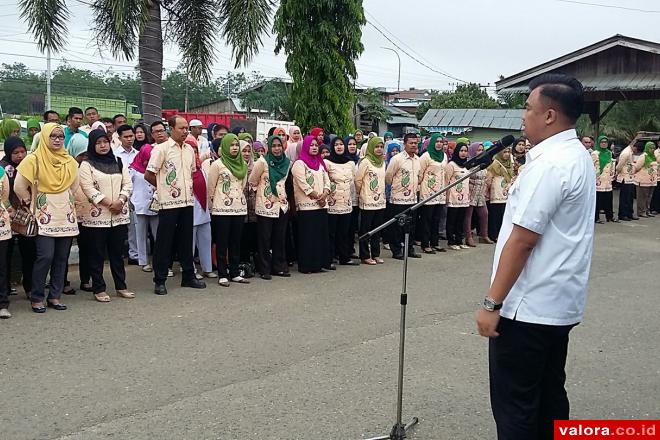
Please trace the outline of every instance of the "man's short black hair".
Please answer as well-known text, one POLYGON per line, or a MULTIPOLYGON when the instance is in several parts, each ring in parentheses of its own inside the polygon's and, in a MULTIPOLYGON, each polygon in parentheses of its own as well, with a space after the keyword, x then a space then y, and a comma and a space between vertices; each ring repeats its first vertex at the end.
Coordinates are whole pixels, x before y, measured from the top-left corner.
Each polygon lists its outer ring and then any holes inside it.
POLYGON ((405 145, 409 139, 413 139, 411 138, 417 139, 418 135, 415 133, 408 133, 404 135, 404 138, 403 141, 405 145))
POLYGON ((118 118, 122 118, 127 119, 125 115, 121 114, 116 114, 112 119, 113 123, 116 123, 116 121, 118 118))
POLYGON ((540 94, 558 104, 560 111, 574 124, 583 112, 584 102, 584 92, 582 84, 575 78, 564 74, 550 73, 546 73, 534 78, 529 84, 530 92, 540 87, 540 94))
POLYGON ((165 128, 165 124, 161 121, 155 121, 150 124, 150 130, 153 131, 154 127, 160 125, 164 128, 165 128))
POLYGON ((221 129, 223 129, 227 132, 229 132, 229 127, 223 124, 218 124, 213 127, 212 132, 214 134, 218 133, 221 129))
POLYGON ((77 114, 84 115, 83 110, 77 107, 70 107, 68 111, 67 119, 77 114))
POLYGON ((116 131, 119 137, 120 136, 121 137, 123 132, 128 131, 134 132, 132 133, 135 134, 135 130, 131 126, 127 124, 124 124, 119 127, 118 127, 116 131))
POLYGON ((50 114, 56 114, 59 121, 60 117, 59 113, 53 110, 48 110, 44 112, 43 116, 43 120, 46 121, 48 120, 48 115, 50 114))
POLYGON ((85 112, 85 114, 90 110, 95 110, 98 114, 98 109, 96 107, 90 106, 91 107, 87 107, 84 112, 85 112))
POLYGON ((99 120, 105 124, 106 123, 110 123, 114 124, 114 122, 111 118, 107 117, 104 117, 99 120))
POLYGON ((592 136, 588 135, 586 135, 582 136, 582 139, 587 138, 588 138, 592 141, 596 141, 595 140, 592 136))

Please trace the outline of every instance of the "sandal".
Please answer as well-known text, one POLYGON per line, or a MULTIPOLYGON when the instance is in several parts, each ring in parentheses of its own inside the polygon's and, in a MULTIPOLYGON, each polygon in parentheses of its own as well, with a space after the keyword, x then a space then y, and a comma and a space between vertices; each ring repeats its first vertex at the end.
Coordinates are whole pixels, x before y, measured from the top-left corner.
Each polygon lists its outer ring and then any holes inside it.
POLYGON ((122 298, 132 299, 135 298, 135 293, 131 292, 127 290, 118 290, 117 293, 118 296, 122 298))
POLYGON ((364 259, 362 260, 362 264, 369 265, 376 265, 377 263, 374 259, 368 258, 369 259, 364 259))
POLYGON ((427 254, 436 254, 436 251, 433 249, 429 247, 430 248, 427 248, 423 249, 423 252, 427 254))
POLYGON ((375 258, 376 263, 379 264, 384 264, 385 261, 381 258, 375 258))
POLYGON ((104 292, 102 292, 94 294, 96 301, 104 303, 110 302, 111 300, 110 296, 106 295, 108 294, 104 292))
POLYGON ((232 282, 243 284, 250 284, 250 281, 240 276, 238 276, 231 279, 232 282))
POLYGON ((230 285, 229 280, 226 278, 219 278, 218 283, 221 286, 225 287, 229 287, 230 285))

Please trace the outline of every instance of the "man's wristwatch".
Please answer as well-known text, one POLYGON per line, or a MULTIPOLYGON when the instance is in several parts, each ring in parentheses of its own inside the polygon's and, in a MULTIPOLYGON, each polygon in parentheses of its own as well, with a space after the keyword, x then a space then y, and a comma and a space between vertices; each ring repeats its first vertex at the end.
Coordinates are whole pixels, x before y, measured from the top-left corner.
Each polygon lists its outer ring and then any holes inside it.
POLYGON ((496 302, 493 298, 487 296, 484 300, 483 304, 483 308, 491 312, 499 310, 502 308, 502 303, 498 304, 496 302))

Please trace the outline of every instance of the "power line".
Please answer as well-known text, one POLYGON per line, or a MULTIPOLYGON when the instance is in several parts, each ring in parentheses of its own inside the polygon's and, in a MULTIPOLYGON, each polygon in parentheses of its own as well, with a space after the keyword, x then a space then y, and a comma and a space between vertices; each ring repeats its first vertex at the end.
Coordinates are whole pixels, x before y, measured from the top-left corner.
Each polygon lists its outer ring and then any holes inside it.
POLYGON ((576 4, 590 6, 617 9, 637 12, 652 13, 660 13, 660 10, 648 10, 636 8, 627 7, 615 5, 608 5, 596 3, 585 2, 573 0, 555 0, 559 2, 576 4))

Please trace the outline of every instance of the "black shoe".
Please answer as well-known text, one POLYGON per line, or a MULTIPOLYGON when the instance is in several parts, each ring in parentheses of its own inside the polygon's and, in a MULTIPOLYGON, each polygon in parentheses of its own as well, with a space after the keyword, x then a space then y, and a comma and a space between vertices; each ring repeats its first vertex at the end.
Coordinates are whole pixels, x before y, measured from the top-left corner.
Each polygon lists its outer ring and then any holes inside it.
POLYGON ((599 219, 594 221, 596 222, 594 223, 599 224, 603 224, 605 223, 601 220, 599 219))
POLYGON ((335 265, 336 264, 332 264, 328 266, 323 268, 324 269, 327 271, 333 271, 337 269, 335 265))
POLYGON ((137 259, 134 259, 128 258, 128 265, 131 266, 135 265, 139 265, 139 263, 137 259))
POLYGON ((32 311, 35 313, 46 313, 47 309, 47 308, 43 306, 41 307, 31 307, 32 311))
POLYGON ((415 252, 410 252, 409 255, 410 258, 422 258, 422 255, 415 252))
POLYGON ((76 294, 76 290, 72 288, 68 289, 70 290, 63 290, 62 294, 63 293, 65 295, 74 295, 76 294))
POLYGON ((619 217, 619 220, 622 221, 631 221, 632 219, 628 217, 619 217))
POLYGON ((277 272, 272 274, 273 276, 284 277, 291 277, 291 274, 288 272, 277 272))
POLYGON ((87 287, 85 284, 81 283, 80 288, 81 291, 89 292, 91 293, 93 292, 93 288, 91 285, 87 285, 87 287))
POLYGON ((47 302, 47 306, 56 310, 61 311, 67 310, 67 306, 63 304, 59 303, 58 304, 54 304, 50 302, 47 302))
POLYGON ((607 222, 620 223, 620 220, 613 218, 609 219, 607 219, 607 222))
POLYGON ((638 216, 634 215, 631 217, 631 219, 636 221, 640 219, 638 216))
POLYGON ((199 280, 193 278, 193 279, 186 281, 182 281, 181 286, 182 287, 184 287, 196 289, 202 289, 206 288, 206 284, 203 282, 199 280))
POLYGON ((402 254, 393 254, 392 257, 393 259, 402 260, 404 259, 404 255, 402 254))
POLYGON ((359 264, 361 263, 352 260, 348 260, 344 262, 339 263, 341 264, 339 265, 357 266, 361 265, 359 264))
POLYGON ((165 284, 156 284, 154 289, 154 293, 158 295, 167 295, 168 292, 166 287, 165 284))
POLYGON ((272 276, 269 274, 262 274, 261 277, 261 279, 266 280, 272 280, 272 276))

